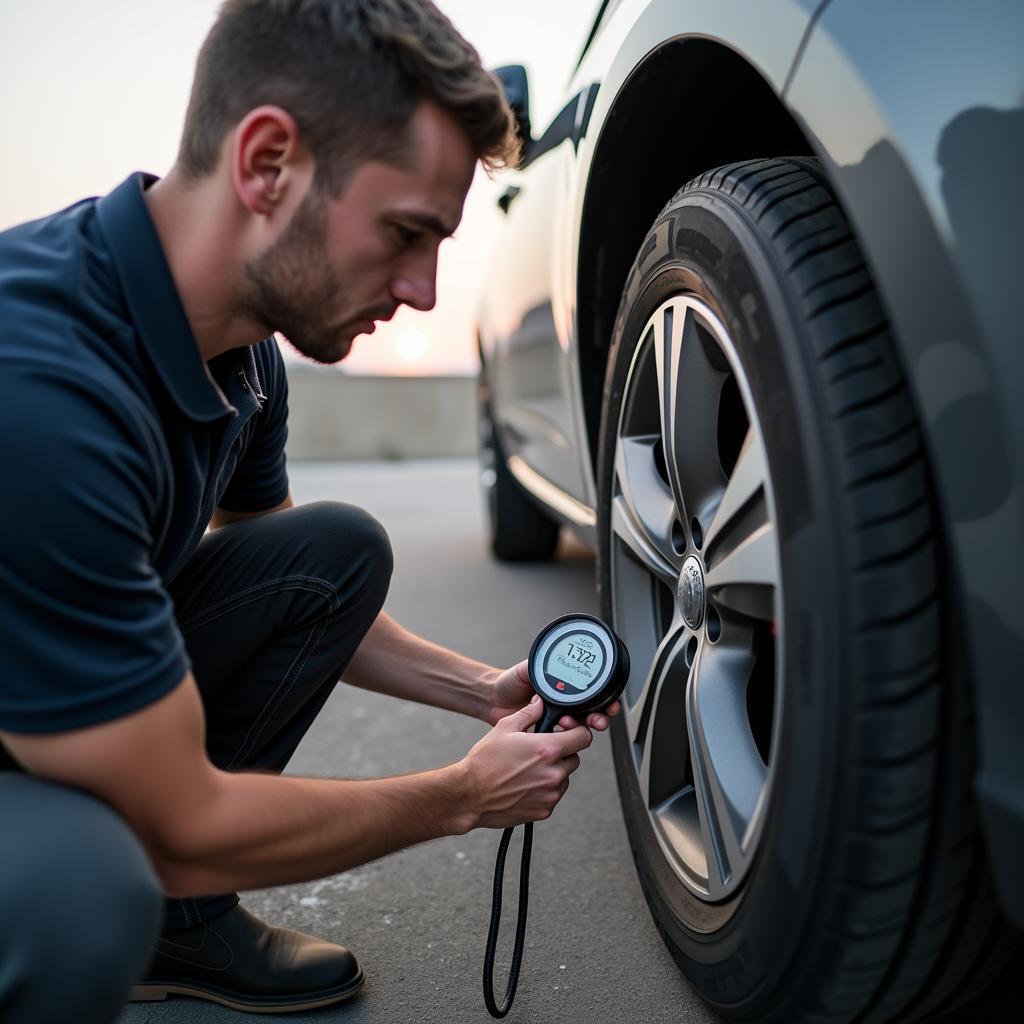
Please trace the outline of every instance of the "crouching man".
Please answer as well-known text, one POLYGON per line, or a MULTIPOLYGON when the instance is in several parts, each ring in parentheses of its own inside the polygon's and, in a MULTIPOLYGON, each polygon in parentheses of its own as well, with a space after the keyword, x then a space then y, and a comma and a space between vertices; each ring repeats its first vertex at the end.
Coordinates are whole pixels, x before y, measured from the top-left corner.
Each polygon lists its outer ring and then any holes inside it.
POLYGON ((144 1000, 180 992, 252 1011, 299 1010, 341 1001, 360 988, 363 972, 348 949, 257 920, 240 906, 234 891, 323 877, 431 838, 545 818, 560 799, 602 714, 550 736, 526 732, 539 717, 522 664, 502 672, 421 640, 381 613, 391 571, 391 550, 382 528, 360 509, 331 502, 293 508, 285 470, 286 382, 273 330, 315 361, 333 363, 403 304, 425 311, 434 305, 438 246, 457 226, 477 160, 490 169, 516 159, 516 144, 505 99, 470 47, 428 0, 227 0, 201 51, 178 160, 162 181, 136 173, 109 194, 0 234, 0 357, 6 396, 0 407, 0 652, 0 1017, 9 1024, 112 1021, 130 990, 144 1000), (494 727, 460 762, 418 775, 361 781, 283 777, 280 773, 342 673, 354 684, 474 716, 494 727))

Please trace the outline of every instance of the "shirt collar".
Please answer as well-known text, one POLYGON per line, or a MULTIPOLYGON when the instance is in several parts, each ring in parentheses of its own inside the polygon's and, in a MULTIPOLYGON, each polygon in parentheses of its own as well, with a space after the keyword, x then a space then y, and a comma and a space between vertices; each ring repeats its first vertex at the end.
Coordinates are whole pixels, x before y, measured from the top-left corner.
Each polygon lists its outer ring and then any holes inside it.
POLYGON ((158 235, 143 197, 143 191, 157 180, 154 176, 135 173, 97 203, 97 215, 109 245, 136 332, 169 392, 183 413, 196 421, 210 421, 235 413, 211 378, 187 319, 158 235))

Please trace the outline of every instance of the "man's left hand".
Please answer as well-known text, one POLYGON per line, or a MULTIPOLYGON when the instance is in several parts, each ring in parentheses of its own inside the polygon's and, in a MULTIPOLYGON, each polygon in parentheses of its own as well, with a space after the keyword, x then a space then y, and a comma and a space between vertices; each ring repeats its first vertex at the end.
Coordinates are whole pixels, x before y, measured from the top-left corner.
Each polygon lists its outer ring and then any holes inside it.
MULTIPOLYGON (((529 679, 527 662, 523 661, 501 673, 494 682, 491 703, 485 720, 492 726, 508 715, 518 711, 535 695, 529 679)), ((585 723, 581 723, 570 715, 563 715, 556 724, 564 729, 569 729, 581 724, 585 724, 592 729, 602 732, 608 728, 610 717, 617 715, 621 709, 620 701, 616 700, 612 704, 598 712, 594 712, 587 716, 585 723)))

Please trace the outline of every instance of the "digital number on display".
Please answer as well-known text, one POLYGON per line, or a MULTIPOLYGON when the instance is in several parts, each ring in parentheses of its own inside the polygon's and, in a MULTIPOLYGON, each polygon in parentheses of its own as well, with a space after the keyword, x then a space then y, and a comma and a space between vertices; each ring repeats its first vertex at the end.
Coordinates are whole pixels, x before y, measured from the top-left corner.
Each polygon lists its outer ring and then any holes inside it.
POLYGON ((588 651, 569 643, 568 656, 575 659, 583 666, 589 666, 594 664, 597 656, 596 652, 588 651))
POLYGON ((545 660, 544 670, 548 683, 562 693, 567 686, 578 692, 586 690, 600 674, 605 660, 604 652, 597 637, 587 633, 572 633, 560 639, 550 650, 545 660))

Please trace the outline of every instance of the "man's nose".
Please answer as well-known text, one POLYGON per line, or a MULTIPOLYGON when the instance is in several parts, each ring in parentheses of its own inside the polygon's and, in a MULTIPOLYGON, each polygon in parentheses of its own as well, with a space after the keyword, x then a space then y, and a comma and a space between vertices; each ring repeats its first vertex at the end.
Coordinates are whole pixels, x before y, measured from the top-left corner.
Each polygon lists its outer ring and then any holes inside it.
POLYGON ((433 308, 436 303, 436 262, 432 261, 430 266, 419 272, 407 272, 397 276, 392 280, 391 295, 399 302, 421 311, 427 311, 433 308))

